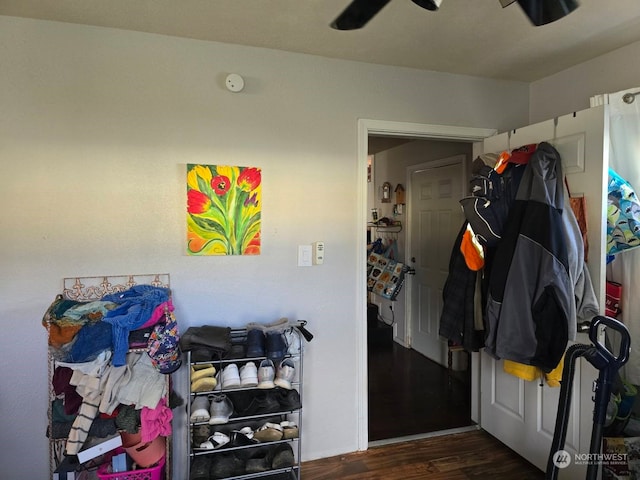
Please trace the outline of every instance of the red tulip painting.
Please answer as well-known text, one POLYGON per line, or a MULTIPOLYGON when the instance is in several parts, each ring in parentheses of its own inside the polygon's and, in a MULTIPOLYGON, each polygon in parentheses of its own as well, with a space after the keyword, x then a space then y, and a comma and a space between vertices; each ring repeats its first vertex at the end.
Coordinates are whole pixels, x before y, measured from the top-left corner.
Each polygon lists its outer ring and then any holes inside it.
POLYGON ((261 168, 247 167, 187 164, 187 254, 192 255, 260 255, 261 243, 260 239, 261 223, 261 168))

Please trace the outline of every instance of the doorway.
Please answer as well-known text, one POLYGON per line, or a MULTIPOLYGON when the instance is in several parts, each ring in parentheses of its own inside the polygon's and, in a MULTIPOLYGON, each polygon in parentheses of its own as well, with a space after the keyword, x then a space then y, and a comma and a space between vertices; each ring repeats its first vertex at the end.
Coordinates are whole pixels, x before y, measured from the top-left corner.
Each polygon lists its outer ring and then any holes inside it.
POLYGON ((369 226, 371 234, 385 244, 396 243, 400 260, 409 265, 416 272, 405 281, 412 286, 410 296, 401 294, 394 303, 370 293, 368 312, 372 307, 379 320, 372 325, 372 319, 368 318, 368 359, 369 443, 402 439, 472 426, 470 411, 470 381, 467 366, 457 361, 449 367, 447 359, 447 345, 438 334, 439 319, 442 303, 442 288, 448 275, 449 256, 462 221, 462 216, 459 203, 466 181, 465 175, 466 165, 471 156, 470 143, 413 139, 404 139, 381 151, 377 137, 370 137, 368 154, 373 155, 371 177, 376 186, 368 189, 373 198, 368 198, 368 204, 400 226, 394 228, 369 226), (409 192, 403 207, 393 204, 398 199, 386 204, 380 203, 379 184, 389 180, 396 189, 409 192))
MULTIPOLYGON (((359 174, 361 181, 359 185, 362 227, 362 246, 366 245, 365 234, 370 212, 367 203, 367 155, 369 151, 369 137, 393 137, 412 141, 419 140, 430 141, 442 145, 452 143, 462 144, 473 154, 473 143, 495 133, 495 130, 485 129, 409 124, 368 120, 359 120, 359 174)), ((369 445, 369 410, 375 408, 368 405, 369 383, 375 388, 375 382, 380 382, 382 378, 381 372, 392 372, 394 381, 405 377, 409 383, 434 386, 424 381, 425 376, 437 379, 439 375, 432 373, 417 373, 406 368, 401 372, 396 363, 390 364, 396 360, 387 360, 382 368, 376 367, 375 377, 369 377, 369 351, 367 347, 366 316, 367 302, 363 300, 360 327, 363 340, 359 364, 361 407, 359 427, 359 446, 362 451, 369 445)), ((404 363, 408 366, 415 366, 419 360, 424 360, 421 355, 410 349, 411 335, 410 327, 405 320, 410 314, 410 307, 397 303, 399 308, 393 307, 396 323, 394 327, 395 341, 390 351, 391 358, 401 359, 404 354, 404 363)), ((425 398, 419 393, 415 397, 399 391, 399 387, 394 387, 396 392, 390 402, 386 417, 396 417, 396 411, 400 408, 399 399, 412 397, 424 407, 428 408, 424 402, 425 398)), ((471 362, 471 416, 477 421, 477 380, 476 368, 471 362)), ((363 276, 362 283, 363 291, 362 300, 367 299, 364 261, 361 270, 363 276)), ((392 434, 396 437, 411 436, 421 433, 408 431, 406 436, 399 432, 392 434)), ((405 284, 405 296, 410 294, 411 281, 405 284)), ((446 393, 449 376, 442 382, 446 393)), ((439 430, 447 427, 441 424, 435 427, 439 430)), ((372 427, 373 435, 377 435, 372 427)), ((420 163, 412 160, 413 164, 420 163)), ((363 251, 362 258, 366 259, 363 251)))

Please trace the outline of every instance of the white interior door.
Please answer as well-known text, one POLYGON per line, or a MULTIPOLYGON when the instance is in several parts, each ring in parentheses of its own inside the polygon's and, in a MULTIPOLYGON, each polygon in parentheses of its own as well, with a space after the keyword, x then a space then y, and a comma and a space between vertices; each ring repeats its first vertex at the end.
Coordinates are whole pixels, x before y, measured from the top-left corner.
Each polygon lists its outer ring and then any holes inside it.
MULTIPOLYGON (((573 195, 582 194, 586 197, 589 249, 588 266, 602 311, 604 306, 605 270, 604 246, 605 242, 606 185, 608 164, 608 119, 604 107, 597 107, 519 129, 509 134, 502 134, 485 139, 484 152, 496 152, 516 148, 522 145, 547 141, 556 147, 562 158, 563 171, 567 177, 573 195)), ((503 372, 503 363, 481 352, 481 382, 480 423, 483 428, 541 469, 545 469, 553 437, 560 389, 540 385, 540 381, 526 382, 503 372)), ((572 454, 588 453, 592 418, 591 382, 595 379, 596 370, 581 359, 576 370, 565 449, 572 454)), ((584 478, 585 467, 573 465, 560 471, 560 478, 584 478)), ((579 334, 578 343, 589 343, 587 335, 579 334)))
POLYGON ((439 321, 442 308, 442 290, 448 274, 451 251, 454 241, 463 221, 459 200, 463 195, 462 188, 464 181, 464 154, 433 162, 423 168, 419 166, 410 172, 410 214, 411 230, 410 251, 408 257, 415 272, 412 282, 411 309, 411 347, 431 359, 446 366, 446 341, 439 336, 439 321))

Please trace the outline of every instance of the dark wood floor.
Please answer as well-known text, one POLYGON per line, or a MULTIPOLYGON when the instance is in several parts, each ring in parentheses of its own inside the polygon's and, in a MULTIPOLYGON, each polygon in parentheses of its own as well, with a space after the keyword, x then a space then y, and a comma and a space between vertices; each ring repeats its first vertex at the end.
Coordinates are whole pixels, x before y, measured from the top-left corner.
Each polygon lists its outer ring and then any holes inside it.
POLYGON ((473 425, 470 415, 470 380, 467 372, 452 372, 418 353, 414 350, 405 348, 394 342, 381 342, 369 346, 368 354, 369 386, 368 406, 369 410, 369 441, 376 441, 444 430, 473 425))
POLYGON ((467 432, 375 447, 366 451, 306 462, 302 464, 301 478, 305 480, 501 480, 543 480, 544 474, 487 433, 481 430, 467 432))
MULTIPOLYGON (((482 429, 467 432, 388 444, 370 448, 366 451, 306 462, 302 466, 302 479, 307 480, 459 480, 536 480, 545 478, 543 473, 482 429)), ((466 372, 451 372, 414 351, 389 341, 377 341, 369 344, 369 442, 385 443, 380 441, 473 425, 470 416, 470 379, 466 372)))

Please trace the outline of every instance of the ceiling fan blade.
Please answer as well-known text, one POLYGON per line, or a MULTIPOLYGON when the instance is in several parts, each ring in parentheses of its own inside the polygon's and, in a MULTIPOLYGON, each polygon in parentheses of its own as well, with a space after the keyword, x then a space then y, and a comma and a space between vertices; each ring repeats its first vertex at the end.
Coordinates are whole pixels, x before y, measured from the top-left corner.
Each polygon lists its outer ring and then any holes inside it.
POLYGON ((415 4, 421 7, 431 11, 437 11, 440 6, 443 0, 412 0, 415 4))
POLYGON ((369 22, 382 8, 388 4, 391 0, 353 0, 346 8, 330 25, 333 28, 339 30, 352 30, 361 28, 369 22))
POLYGON ((579 4, 577 0, 516 0, 530 20, 535 26, 541 26, 555 21, 567 15, 577 8, 579 4))

